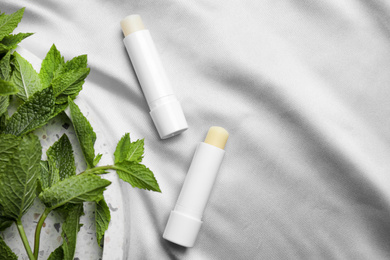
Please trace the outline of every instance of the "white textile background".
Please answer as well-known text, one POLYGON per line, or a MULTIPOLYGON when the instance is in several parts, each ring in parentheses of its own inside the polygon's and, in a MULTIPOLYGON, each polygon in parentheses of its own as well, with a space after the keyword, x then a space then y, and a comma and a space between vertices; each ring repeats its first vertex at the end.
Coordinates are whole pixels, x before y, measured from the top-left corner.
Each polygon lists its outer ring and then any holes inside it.
POLYGON ((136 189, 123 185, 128 190, 129 218, 125 259, 390 259, 390 4, 384 0, 272 1, 155 1, 149 0, 137 1, 76 1, 22 1, 2 0, 0 10, 9 13, 27 7, 18 31, 35 33, 20 45, 43 59, 53 42, 67 59, 87 53, 91 72, 81 94, 100 119, 100 127, 110 139, 112 153, 116 143, 125 132, 130 132, 132 139, 145 138, 146 150, 144 163, 153 170, 162 190, 161 194, 136 189), (166 140, 160 140, 149 115, 147 106, 123 44, 120 20, 133 13, 140 14, 151 33, 178 98, 181 102, 190 128, 179 136, 166 140), (211 125, 224 126, 230 133, 223 165, 204 216, 204 222, 194 248, 185 249, 163 240, 162 235, 170 211, 174 206, 197 143, 203 140, 211 125))

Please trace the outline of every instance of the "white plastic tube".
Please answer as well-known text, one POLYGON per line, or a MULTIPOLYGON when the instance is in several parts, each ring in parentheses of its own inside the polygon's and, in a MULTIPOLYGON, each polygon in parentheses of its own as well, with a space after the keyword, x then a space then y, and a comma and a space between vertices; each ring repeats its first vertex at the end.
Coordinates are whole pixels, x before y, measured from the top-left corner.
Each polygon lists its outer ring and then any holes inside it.
POLYGON ((208 201, 225 153, 224 147, 228 137, 227 131, 219 127, 212 127, 209 131, 208 136, 205 141, 198 145, 175 207, 171 212, 163 236, 165 239, 185 247, 192 247, 196 240, 197 235, 203 222, 201 220, 208 201), (217 141, 209 140, 210 133, 216 135, 217 141), (224 145, 219 145, 221 143, 224 145))
POLYGON ((154 122, 161 139, 165 139, 181 133, 187 129, 188 127, 182 108, 173 91, 164 69, 149 31, 145 29, 141 19, 139 15, 130 15, 121 21, 121 25, 125 36, 124 43, 131 61, 150 109, 150 114, 154 122))

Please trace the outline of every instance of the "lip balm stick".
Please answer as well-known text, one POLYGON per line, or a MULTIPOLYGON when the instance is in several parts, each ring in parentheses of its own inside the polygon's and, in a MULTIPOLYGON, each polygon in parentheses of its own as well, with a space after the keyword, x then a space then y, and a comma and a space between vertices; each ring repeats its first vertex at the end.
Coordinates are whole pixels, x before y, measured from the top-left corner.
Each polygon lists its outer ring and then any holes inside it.
POLYGON ((163 238, 179 245, 186 247, 193 247, 198 233, 202 223, 202 216, 211 192, 225 152, 224 148, 229 135, 227 131, 223 128, 214 126, 209 129, 206 139, 198 145, 178 199, 175 208, 171 213, 163 235, 163 238))
POLYGON ((133 66, 150 109, 150 114, 156 127, 161 139, 165 139, 177 135, 186 130, 188 126, 180 104, 173 92, 171 85, 167 77, 151 36, 149 31, 145 28, 140 15, 129 15, 121 21, 121 26, 125 37, 124 42, 129 56, 132 62, 133 66))

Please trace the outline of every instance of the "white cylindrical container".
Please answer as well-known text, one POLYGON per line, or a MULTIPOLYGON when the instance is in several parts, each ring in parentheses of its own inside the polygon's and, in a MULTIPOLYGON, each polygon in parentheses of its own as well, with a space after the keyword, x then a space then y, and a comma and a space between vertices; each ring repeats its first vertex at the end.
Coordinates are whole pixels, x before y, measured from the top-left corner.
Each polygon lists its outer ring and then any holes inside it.
MULTIPOLYGON (((202 224, 202 217, 208 201, 222 161, 225 153, 223 148, 226 142, 228 133, 224 130, 222 139, 224 139, 223 147, 216 146, 214 142, 207 143, 207 139, 198 145, 175 207, 171 212, 163 236, 167 240, 186 247, 191 247, 194 245, 197 235, 202 224)), ((208 136, 213 128, 211 127, 208 136)))
POLYGON ((186 130, 188 126, 180 104, 173 92, 171 85, 168 79, 149 31, 144 28, 142 21, 139 15, 130 15, 120 22, 125 35, 124 42, 128 53, 150 109, 150 113, 161 139, 165 139, 181 133, 186 130))
POLYGON ((176 204, 175 210, 179 211, 185 214, 191 215, 196 218, 201 219, 202 216, 207 203, 220 167, 225 151, 212 145, 202 142, 201 141, 196 150, 192 162, 187 174, 186 178, 176 204))

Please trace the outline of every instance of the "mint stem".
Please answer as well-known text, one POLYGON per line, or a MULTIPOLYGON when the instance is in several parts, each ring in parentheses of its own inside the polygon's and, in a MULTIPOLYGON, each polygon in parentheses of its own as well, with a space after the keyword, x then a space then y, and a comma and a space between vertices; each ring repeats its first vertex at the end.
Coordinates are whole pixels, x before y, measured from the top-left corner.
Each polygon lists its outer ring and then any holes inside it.
POLYGON ((118 168, 114 165, 108 165, 104 166, 100 166, 92 168, 87 169, 83 172, 79 174, 92 173, 98 172, 102 170, 108 170, 113 169, 111 170, 115 170, 118 168))
MULTIPOLYGON (((32 259, 38 259, 38 258, 40 239, 41 230, 45 220, 50 212, 51 212, 51 209, 46 207, 43 213, 40 218, 35 231, 34 248, 34 258, 32 259)), ((31 252, 31 249, 30 250, 31 252)), ((30 258, 31 260, 31 257, 30 258)))
POLYGON ((36 260, 36 259, 32 252, 30 245, 29 245, 27 237, 20 218, 16 222, 17 227, 21 238, 26 251, 28 255, 30 260, 36 260))

